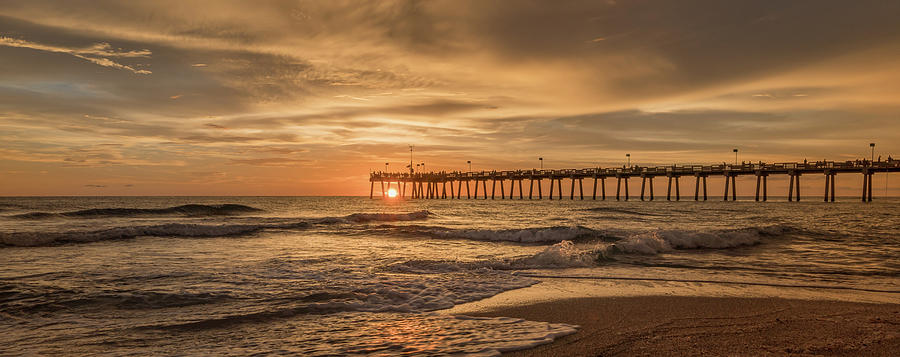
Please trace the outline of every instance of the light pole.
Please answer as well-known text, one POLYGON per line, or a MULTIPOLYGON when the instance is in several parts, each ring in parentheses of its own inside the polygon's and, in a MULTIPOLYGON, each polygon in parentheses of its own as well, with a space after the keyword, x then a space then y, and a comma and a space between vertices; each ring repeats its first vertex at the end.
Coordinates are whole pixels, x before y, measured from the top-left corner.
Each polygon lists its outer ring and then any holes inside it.
POLYGON ((413 145, 409 145, 410 153, 410 164, 409 166, 412 173, 413 171, 413 145))
POLYGON ((388 172, 388 167, 389 163, 386 162, 385 165, 385 172, 388 172))
POLYGON ((472 171, 471 166, 471 160, 467 160, 468 167, 468 171, 470 172, 472 171))
POLYGON ((540 167, 541 170, 543 170, 543 158, 541 157, 539 157, 540 167))
POLYGON ((630 164, 630 155, 631 157, 630 153, 626 153, 627 163, 627 167, 628 167, 632 166, 630 164))
POLYGON ((869 145, 871 149, 871 161, 874 162, 874 154, 875 142, 869 144, 869 145))
POLYGON ((422 172, 425 172, 425 164, 423 161, 421 164, 422 168, 422 172))
POLYGON ((733 151, 735 155, 735 165, 737 165, 738 159, 738 149, 736 148, 734 148, 733 151))

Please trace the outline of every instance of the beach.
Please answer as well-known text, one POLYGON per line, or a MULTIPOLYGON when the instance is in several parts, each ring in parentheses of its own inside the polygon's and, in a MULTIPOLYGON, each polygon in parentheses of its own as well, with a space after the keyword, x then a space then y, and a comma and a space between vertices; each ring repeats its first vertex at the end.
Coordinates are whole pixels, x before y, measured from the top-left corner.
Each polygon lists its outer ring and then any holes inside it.
POLYGON ((474 314, 480 316, 499 316, 516 317, 528 320, 580 325, 577 333, 557 339, 552 343, 505 354, 509 356, 706 355, 804 355, 890 356, 900 349, 900 304, 880 304, 819 300, 803 300, 776 298, 732 298, 669 296, 641 296, 635 297, 580 298, 560 300, 498 309, 474 314))
POLYGON ((844 355, 891 356, 900 346, 900 307, 895 293, 863 292, 854 290, 782 287, 750 284, 697 283, 651 280, 625 280, 552 278, 527 288, 505 292, 481 301, 456 306, 444 313, 488 317, 500 316, 520 318, 525 320, 578 325, 577 332, 531 349, 508 351, 503 355, 516 356, 698 355, 844 355))

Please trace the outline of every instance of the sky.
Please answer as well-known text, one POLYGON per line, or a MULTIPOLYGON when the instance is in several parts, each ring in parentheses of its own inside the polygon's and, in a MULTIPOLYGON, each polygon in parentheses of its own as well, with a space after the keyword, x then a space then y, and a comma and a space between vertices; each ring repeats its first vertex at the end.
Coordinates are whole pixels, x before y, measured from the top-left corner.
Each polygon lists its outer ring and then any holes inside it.
MULTIPOLYGON (((876 155, 900 157, 900 1, 619 1, 297 1, 211 1, 0 0, 0 195, 367 195, 371 170, 406 170, 412 144, 415 163, 424 163, 427 170, 463 170, 470 159, 474 170, 531 169, 543 156, 545 169, 622 166, 627 152, 638 165, 731 162, 736 147, 741 161, 853 160, 871 155, 868 143, 876 142, 876 155)), ((862 175, 838 177, 839 194, 856 194, 862 175)), ((875 187, 900 195, 900 177, 875 177, 875 187)), ((821 177, 803 181, 818 190, 821 177)), ((752 193, 752 184, 740 184, 740 193, 752 193)))

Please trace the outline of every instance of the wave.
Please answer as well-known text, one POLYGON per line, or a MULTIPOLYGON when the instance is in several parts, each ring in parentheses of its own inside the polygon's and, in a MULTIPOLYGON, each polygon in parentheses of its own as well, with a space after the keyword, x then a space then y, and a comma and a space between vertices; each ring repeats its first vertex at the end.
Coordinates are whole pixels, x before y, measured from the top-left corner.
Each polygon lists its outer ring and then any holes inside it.
POLYGON ((592 250, 579 249, 572 241, 563 241, 547 247, 542 251, 532 255, 502 259, 496 259, 473 261, 410 260, 392 264, 381 269, 396 273, 423 274, 440 274, 467 271, 490 270, 515 270, 561 268, 589 267, 596 264, 597 256, 592 250))
MULTIPOLYGON (((589 237, 604 237, 604 240, 583 244, 577 244, 571 240, 563 240, 547 247, 533 255, 512 258, 462 262, 458 261, 423 260, 411 260, 390 265, 383 269, 399 273, 413 273, 417 274, 440 273, 485 269, 496 270, 517 270, 588 267, 608 261, 615 260, 615 256, 623 254, 632 255, 652 255, 690 249, 726 249, 759 244, 767 237, 778 236, 794 230, 790 226, 770 226, 706 232, 682 230, 664 230, 636 233, 609 242, 611 235, 595 230, 589 230, 589 237)), ((569 233, 553 237, 558 238, 567 236, 584 237, 583 233, 569 233)), ((497 237, 506 237, 505 233, 500 233, 497 237)))
POLYGON ((110 228, 101 230, 89 231, 45 232, 24 232, 0 233, 0 244, 12 246, 43 246, 70 243, 83 243, 109 240, 133 238, 142 236, 163 237, 177 236, 182 237, 215 237, 251 234, 268 228, 304 228, 310 225, 306 222, 298 222, 289 224, 250 224, 228 225, 213 225, 170 223, 166 224, 110 228))
POLYGON ((635 253, 649 255, 670 252, 683 249, 721 249, 760 244, 765 237, 778 236, 794 231, 792 227, 784 225, 771 225, 773 226, 752 227, 729 230, 702 231, 684 230, 658 230, 633 234, 610 244, 599 250, 600 258, 607 258, 618 253, 635 253))
POLYGON ((0 246, 46 246, 70 243, 84 243, 110 240, 125 239, 148 236, 153 237, 217 237, 246 235, 269 229, 283 229, 288 230, 305 229, 315 225, 364 223, 378 221, 405 221, 425 219, 432 213, 424 210, 418 212, 389 214, 385 213, 357 213, 341 217, 330 217, 315 219, 282 220, 274 222, 250 224, 221 224, 217 225, 205 224, 170 223, 162 224, 108 228, 99 230, 81 231, 46 232, 0 232, 0 246))
POLYGON ((205 304, 213 304, 232 299, 232 296, 209 293, 183 293, 145 292, 138 291, 118 294, 102 294, 91 296, 81 296, 75 295, 67 297, 55 296, 50 300, 47 295, 31 298, 24 298, 17 301, 5 301, 4 306, 0 307, 0 311, 16 315, 24 313, 33 313, 84 308, 92 310, 112 308, 124 310, 137 310, 181 307, 205 304))
POLYGON ((12 218, 28 220, 35 220, 55 218, 95 218, 118 217, 157 216, 177 215, 192 217, 234 215, 264 211, 260 209, 248 206, 237 204, 204 205, 200 204, 189 204, 164 208, 100 208, 66 212, 33 212, 9 216, 12 218))
POLYGON ((399 226, 391 225, 383 225, 372 228, 376 230, 382 230, 391 233, 414 236, 425 236, 434 238, 465 239, 483 241, 502 241, 526 243, 538 243, 559 242, 567 240, 579 240, 591 238, 602 238, 607 236, 609 232, 596 230, 580 226, 560 226, 505 229, 465 229, 436 226, 408 225, 399 226))
POLYGON ((623 214, 631 215, 648 216, 658 216, 661 214, 653 213, 649 213, 630 210, 611 207, 596 207, 592 208, 583 209, 583 211, 594 212, 603 212, 623 214))
POLYGON ((341 217, 326 217, 313 220, 312 223, 325 224, 356 223, 381 222, 393 222, 408 221, 423 220, 434 214, 432 212, 425 210, 406 213, 355 213, 341 217))

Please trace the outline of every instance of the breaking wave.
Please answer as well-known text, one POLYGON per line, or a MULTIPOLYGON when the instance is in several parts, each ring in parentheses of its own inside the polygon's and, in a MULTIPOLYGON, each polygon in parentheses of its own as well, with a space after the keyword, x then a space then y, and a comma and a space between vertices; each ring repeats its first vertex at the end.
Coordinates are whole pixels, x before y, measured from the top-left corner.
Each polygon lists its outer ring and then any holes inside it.
POLYGON ((217 237, 246 235, 269 229, 305 229, 315 225, 364 223, 379 221, 405 221, 426 219, 431 213, 425 210, 409 213, 357 213, 342 217, 330 217, 314 219, 305 219, 283 220, 274 222, 250 224, 202 224, 172 223, 108 228, 97 230, 85 230, 54 232, 0 232, 0 246, 45 246, 72 243, 84 243, 108 240, 125 239, 148 236, 157 237, 217 237))
MULTIPOLYGON (((511 258, 473 261, 410 260, 385 267, 389 271, 403 273, 443 273, 482 269, 497 270, 515 270, 590 267, 614 259, 616 255, 626 254, 651 255, 689 249, 726 249, 759 244, 767 237, 779 236, 794 230, 786 226, 768 226, 708 232, 681 230, 664 230, 636 233, 620 238, 612 238, 607 234, 596 230, 558 235, 554 238, 571 237, 604 237, 603 240, 585 244, 577 244, 571 240, 565 239, 547 247, 534 255, 511 258)), ((502 232, 495 237, 511 237, 506 233, 502 232)))
POLYGON ((109 240, 133 238, 142 236, 165 237, 175 236, 182 237, 215 237, 241 235, 253 233, 268 228, 304 228, 310 225, 306 222, 298 222, 291 224, 268 224, 210 225, 173 223, 154 225, 123 227, 118 227, 92 231, 42 232, 24 232, 0 233, 0 244, 12 246, 43 246, 70 243, 83 243, 109 240))
POLYGON ((32 212, 10 216, 13 218, 27 220, 34 220, 56 218, 95 218, 118 217, 159 216, 168 216, 172 215, 193 217, 235 215, 264 211, 263 210, 248 206, 237 204, 205 205, 199 204, 189 204, 164 208, 102 208, 90 209, 66 212, 32 212))
POLYGON ((632 253, 652 255, 683 249, 722 249, 756 245, 762 242, 765 237, 780 236, 795 230, 793 228, 783 225, 775 225, 760 227, 751 227, 731 230, 703 231, 679 230, 658 230, 633 234, 609 244, 599 251, 602 258, 621 253, 632 253))

